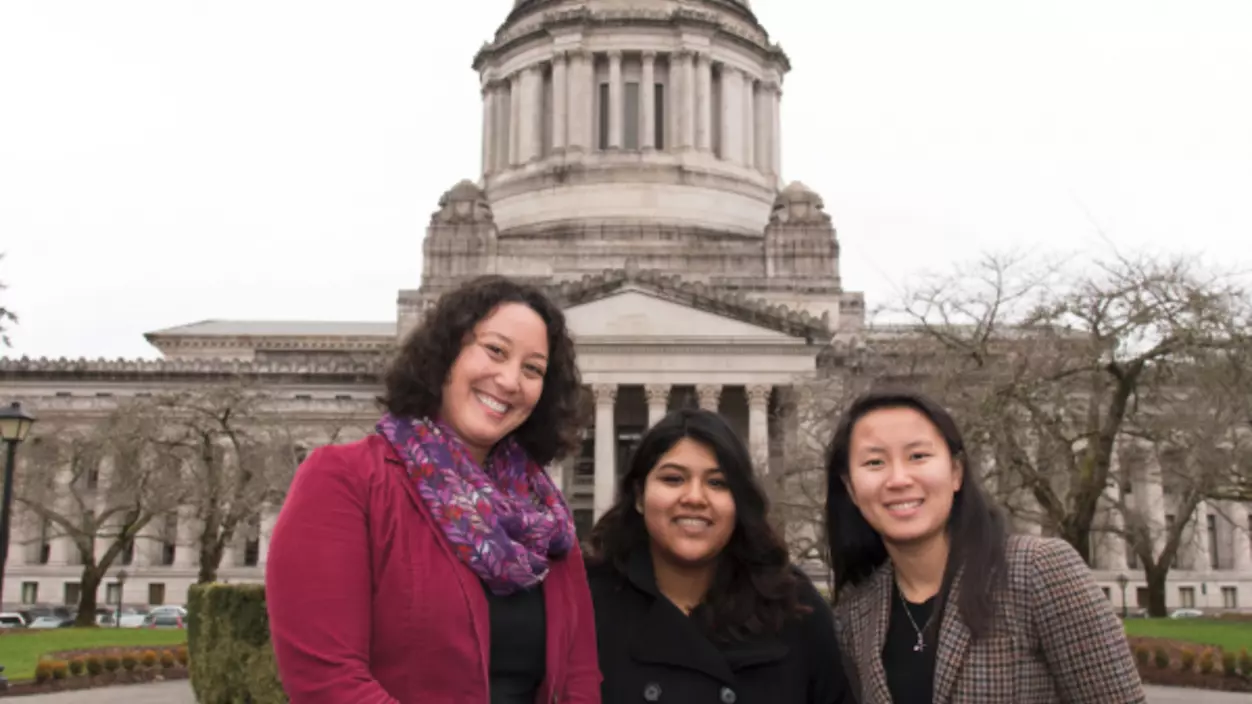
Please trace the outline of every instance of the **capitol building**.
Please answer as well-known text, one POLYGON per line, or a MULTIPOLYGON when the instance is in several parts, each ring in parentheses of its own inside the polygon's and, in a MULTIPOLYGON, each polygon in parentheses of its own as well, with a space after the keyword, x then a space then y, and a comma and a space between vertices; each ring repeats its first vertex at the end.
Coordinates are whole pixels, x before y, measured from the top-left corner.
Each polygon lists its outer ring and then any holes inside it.
MULTIPOLYGON (((695 406, 717 410, 743 435, 762 474, 785 465, 796 444, 796 388, 823 373, 832 341, 865 328, 865 298, 841 285, 839 238, 819 193, 783 176, 781 114, 788 57, 757 19, 747 0, 518 0, 493 37, 472 58, 482 94, 481 174, 457 183, 439 198, 424 238, 422 268, 416 288, 399 291, 394 323, 206 320, 146 334, 163 358, 154 361, 0 360, 0 400, 20 402, 45 422, 84 422, 103 416, 121 399, 245 377, 266 390, 273 412, 298 431, 307 446, 352 440, 370 431, 379 413, 374 401, 381 361, 440 295, 468 277, 493 272, 541 284, 563 307, 577 342, 579 363, 593 413, 581 453, 551 470, 571 503, 581 533, 612 503, 616 478, 644 430, 672 407, 695 406)), ((1166 590, 1170 607, 1252 608, 1252 552, 1247 505, 1204 506, 1166 590)), ((195 514, 183 509, 147 526, 126 561, 125 602, 182 604, 198 575, 195 514)), ((73 541, 22 517, 18 505, 4 585, 4 605, 75 603, 82 569, 73 541)), ((263 580, 268 535, 280 506, 267 504, 224 555, 217 578, 234 582, 263 580)), ((1116 606, 1123 604, 1118 575, 1129 577, 1127 602, 1146 604, 1143 577, 1118 541, 1104 540, 1095 552, 1093 569, 1116 606)), ((1134 492, 1154 498, 1163 521, 1170 501, 1149 476, 1134 492)), ((98 599, 114 601, 117 586, 109 575, 98 599)))

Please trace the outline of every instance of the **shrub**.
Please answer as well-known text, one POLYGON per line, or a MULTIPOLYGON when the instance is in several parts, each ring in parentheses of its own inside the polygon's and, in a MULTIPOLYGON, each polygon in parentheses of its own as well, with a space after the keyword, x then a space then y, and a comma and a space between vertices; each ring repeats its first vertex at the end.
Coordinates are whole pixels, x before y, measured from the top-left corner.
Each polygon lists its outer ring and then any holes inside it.
POLYGON ((174 650, 175 657, 180 664, 187 666, 189 662, 189 654, 188 647, 184 645, 180 645, 174 650))
POLYGON ((52 676, 56 680, 63 680, 67 678, 69 673, 69 662, 62 660, 56 660, 51 663, 52 676))
POLYGON ((1242 674, 1246 676, 1252 676, 1252 655, 1250 655, 1246 647, 1241 649, 1239 656, 1239 669, 1242 674))
POLYGON ((86 668, 86 659, 80 656, 72 658, 69 662, 69 668, 72 675, 77 676, 82 675, 86 668))
POLYGON ((207 584, 193 586, 189 592, 187 620, 191 683, 200 704, 224 704, 241 700, 259 704, 284 704, 288 701, 279 682, 269 633, 264 587, 258 584, 207 584))
POLYGON ((154 668, 158 661, 158 655, 154 650, 148 649, 142 653, 142 662, 145 668, 154 668))
POLYGON ((42 660, 37 663, 35 674, 35 681, 39 684, 47 683, 52 677, 52 663, 48 660, 42 660))
POLYGON ((86 659, 86 666, 88 674, 94 676, 101 674, 103 671, 103 660, 99 654, 89 654, 86 659))
POLYGON ((167 669, 172 668, 176 665, 176 658, 174 653, 168 649, 166 650, 162 650, 160 654, 160 663, 162 667, 167 669))
POLYGON ((111 673, 116 672, 119 668, 121 664, 120 659, 116 654, 111 653, 104 655, 103 662, 105 670, 111 673))
POLYGON ((1238 675, 1238 664, 1237 655, 1234 651, 1226 650, 1222 652, 1222 663, 1224 675, 1233 677, 1238 675))
POLYGON ((1193 671, 1196 659, 1196 654, 1191 648, 1183 648, 1180 653, 1181 667, 1182 671, 1187 672, 1193 671))
POLYGON ((1201 674, 1210 674, 1214 670, 1215 662, 1215 656, 1212 648, 1206 648, 1201 652, 1199 659, 1199 670, 1201 674))
POLYGON ((1136 646, 1134 649, 1134 653, 1137 661, 1140 666, 1146 666, 1150 663, 1151 657, 1151 651, 1145 646, 1136 646))
POLYGON ((1158 669, 1167 669, 1170 665, 1170 657, 1168 651, 1163 647, 1157 646, 1154 651, 1154 663, 1158 669))
POLYGON ((123 668, 128 671, 132 671, 138 666, 138 659, 134 653, 130 652, 126 652, 121 657, 121 664, 123 668))

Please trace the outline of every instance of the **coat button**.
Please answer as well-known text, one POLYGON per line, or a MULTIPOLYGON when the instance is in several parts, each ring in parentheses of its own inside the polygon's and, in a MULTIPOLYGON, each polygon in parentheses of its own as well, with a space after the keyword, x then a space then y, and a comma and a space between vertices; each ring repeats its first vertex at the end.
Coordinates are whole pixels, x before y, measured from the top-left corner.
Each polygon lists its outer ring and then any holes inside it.
POLYGON ((736 704, 737 696, 733 690, 728 687, 722 687, 720 691, 720 701, 724 704, 736 704))
POLYGON ((643 694, 645 701, 652 702, 656 702, 660 700, 661 692, 661 688, 659 684, 655 683, 648 683, 645 688, 643 694))

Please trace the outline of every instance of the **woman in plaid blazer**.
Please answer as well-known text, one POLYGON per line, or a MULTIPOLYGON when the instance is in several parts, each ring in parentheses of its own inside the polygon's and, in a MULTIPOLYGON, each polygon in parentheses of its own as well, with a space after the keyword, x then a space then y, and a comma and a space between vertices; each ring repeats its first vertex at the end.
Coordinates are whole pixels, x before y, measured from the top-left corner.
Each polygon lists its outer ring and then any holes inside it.
POLYGON ((1008 536, 1004 518, 982 493, 956 422, 940 405, 922 395, 905 391, 874 391, 856 400, 837 427, 828 458, 827 527, 834 577, 836 634, 861 704, 1040 704, 1065 703, 1116 704, 1147 701, 1121 624, 1076 551, 1063 541, 1032 536, 1008 536))

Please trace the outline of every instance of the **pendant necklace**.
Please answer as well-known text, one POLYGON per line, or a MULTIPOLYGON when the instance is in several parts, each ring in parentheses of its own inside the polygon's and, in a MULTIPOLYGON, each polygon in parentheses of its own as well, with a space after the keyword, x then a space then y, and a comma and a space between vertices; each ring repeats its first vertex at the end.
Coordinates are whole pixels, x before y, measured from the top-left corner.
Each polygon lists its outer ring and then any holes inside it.
POLYGON ((899 597, 907 618, 917 634, 917 642, 912 649, 915 652, 923 652, 926 646, 924 638, 924 632, 931 624, 935 615, 933 608, 930 616, 923 627, 919 627, 912 614, 907 601, 903 596, 902 592, 897 587, 895 590, 899 597))

